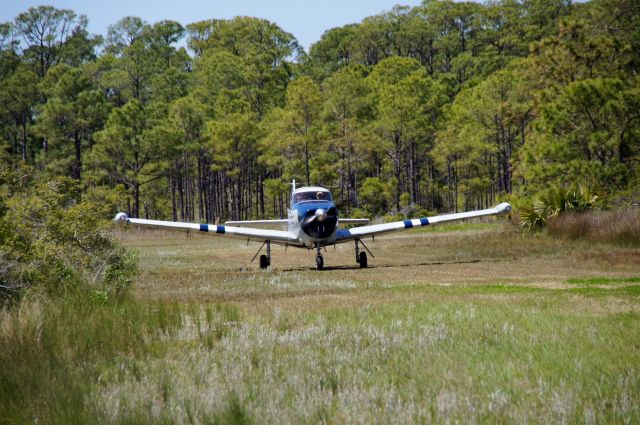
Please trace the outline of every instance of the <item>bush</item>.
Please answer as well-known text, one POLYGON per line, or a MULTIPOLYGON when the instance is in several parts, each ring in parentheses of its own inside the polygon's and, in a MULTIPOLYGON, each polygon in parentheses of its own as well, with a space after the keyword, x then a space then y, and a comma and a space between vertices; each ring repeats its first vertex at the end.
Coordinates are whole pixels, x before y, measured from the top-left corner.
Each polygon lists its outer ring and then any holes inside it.
POLYGON ((594 182, 588 182, 567 189, 562 187, 549 189, 541 193, 538 198, 531 207, 525 207, 521 209, 520 218, 522 227, 528 231, 538 231, 545 227, 548 221, 557 217, 566 212, 580 212, 589 210, 595 207, 602 202, 605 196, 598 183, 594 182))
POLYGON ((67 178, 56 178, 43 181, 34 181, 32 169, 24 166, 0 168, 0 287, 3 296, 21 294, 26 288, 41 288, 50 294, 61 294, 72 288, 87 287, 110 296, 120 296, 131 282, 137 271, 136 259, 130 251, 121 246, 110 231, 111 223, 103 218, 109 213, 93 203, 81 200, 79 184, 75 181, 67 178))

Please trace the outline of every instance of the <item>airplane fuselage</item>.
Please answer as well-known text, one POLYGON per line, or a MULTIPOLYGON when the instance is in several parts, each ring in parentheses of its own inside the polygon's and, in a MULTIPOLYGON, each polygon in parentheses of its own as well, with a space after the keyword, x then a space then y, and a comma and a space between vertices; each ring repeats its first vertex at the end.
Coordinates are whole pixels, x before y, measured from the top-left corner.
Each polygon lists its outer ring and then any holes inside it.
POLYGON ((288 216, 288 230, 297 236, 300 241, 310 247, 329 244, 335 240, 338 226, 338 212, 336 207, 332 200, 331 194, 327 189, 319 187, 304 187, 297 190, 293 193, 288 216))

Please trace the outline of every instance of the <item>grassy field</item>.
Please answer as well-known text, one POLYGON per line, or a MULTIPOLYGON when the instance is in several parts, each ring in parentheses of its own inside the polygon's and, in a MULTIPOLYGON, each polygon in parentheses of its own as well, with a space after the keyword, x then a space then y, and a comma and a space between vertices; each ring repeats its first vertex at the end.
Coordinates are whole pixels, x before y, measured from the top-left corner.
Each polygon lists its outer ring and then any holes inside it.
POLYGON ((55 306, 46 306, 35 297, 18 309, 1 312, 0 422, 206 423, 640 423, 640 248, 521 235, 500 225, 475 224, 406 232, 367 243, 377 258, 369 258, 369 269, 356 268, 352 244, 326 249, 324 272, 315 272, 313 252, 273 247, 272 270, 262 271, 249 262, 258 245, 204 236, 136 231, 120 234, 126 244, 139 252, 141 274, 128 299, 117 304, 92 298, 90 304, 73 297, 55 306))

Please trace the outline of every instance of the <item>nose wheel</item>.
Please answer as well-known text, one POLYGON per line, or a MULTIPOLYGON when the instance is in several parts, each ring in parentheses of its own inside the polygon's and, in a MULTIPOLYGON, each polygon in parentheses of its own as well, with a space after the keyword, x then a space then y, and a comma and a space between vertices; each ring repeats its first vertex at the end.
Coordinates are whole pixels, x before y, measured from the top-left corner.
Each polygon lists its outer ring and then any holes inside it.
POLYGON ((317 254, 316 257, 316 268, 317 270, 321 270, 324 268, 324 264, 323 257, 321 251, 321 247, 319 243, 317 244, 316 245, 317 254))

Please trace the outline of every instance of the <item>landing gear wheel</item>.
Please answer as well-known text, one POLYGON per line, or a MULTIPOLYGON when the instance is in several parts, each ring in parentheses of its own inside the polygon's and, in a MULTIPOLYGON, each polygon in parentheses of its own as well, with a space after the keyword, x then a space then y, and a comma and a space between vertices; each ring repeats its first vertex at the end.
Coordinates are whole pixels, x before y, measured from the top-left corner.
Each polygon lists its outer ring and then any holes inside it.
POLYGON ((319 256, 316 256, 316 266, 317 270, 322 270, 324 265, 323 264, 323 258, 321 255, 317 255, 319 256))
POLYGON ((360 268, 366 268, 368 264, 367 261, 367 257, 366 252, 360 252, 358 262, 360 266, 360 268))
POLYGON ((261 269, 265 269, 270 265, 269 262, 267 255, 261 255, 260 258, 260 267, 261 269))

